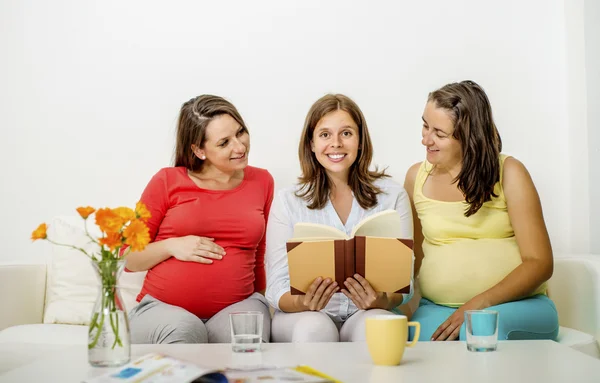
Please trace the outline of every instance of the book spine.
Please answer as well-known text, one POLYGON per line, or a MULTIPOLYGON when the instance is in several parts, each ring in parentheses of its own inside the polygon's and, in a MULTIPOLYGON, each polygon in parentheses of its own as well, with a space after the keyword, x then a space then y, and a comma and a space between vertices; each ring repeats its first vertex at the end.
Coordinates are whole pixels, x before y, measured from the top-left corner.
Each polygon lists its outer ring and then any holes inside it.
POLYGON ((366 268, 366 237, 362 236, 354 237, 355 241, 355 265, 356 273, 366 278, 365 272, 366 268))
MULTIPOLYGON (((344 279, 348 278, 352 278, 356 272, 355 265, 355 238, 352 238, 345 241, 345 277, 344 279)), ((341 286, 344 287, 343 283, 341 286)))
POLYGON ((345 260, 346 244, 346 240, 334 240, 334 249, 335 275, 335 279, 341 289, 344 285, 343 283, 345 279, 345 260))

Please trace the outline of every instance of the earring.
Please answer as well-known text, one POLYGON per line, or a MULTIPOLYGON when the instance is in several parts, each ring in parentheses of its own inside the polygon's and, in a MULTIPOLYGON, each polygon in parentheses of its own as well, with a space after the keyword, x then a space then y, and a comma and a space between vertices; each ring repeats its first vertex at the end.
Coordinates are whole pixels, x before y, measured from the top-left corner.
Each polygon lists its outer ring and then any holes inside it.
POLYGON ((202 159, 200 160, 204 160, 207 158, 204 156, 199 157, 202 159))

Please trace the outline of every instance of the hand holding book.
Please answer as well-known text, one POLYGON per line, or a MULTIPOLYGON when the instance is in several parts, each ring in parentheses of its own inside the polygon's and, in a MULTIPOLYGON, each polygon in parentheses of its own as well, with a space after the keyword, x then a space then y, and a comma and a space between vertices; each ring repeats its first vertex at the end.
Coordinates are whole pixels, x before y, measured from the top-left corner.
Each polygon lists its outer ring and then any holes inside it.
POLYGON ((292 295, 305 294, 318 277, 335 281, 339 287, 347 287, 344 282, 358 274, 368 281, 368 285, 376 292, 397 293, 409 293, 412 271, 413 255, 412 250, 413 240, 402 238, 402 224, 400 215, 394 210, 387 210, 369 216, 356 226, 350 236, 339 230, 329 226, 311 223, 297 223, 294 227, 293 237, 287 242, 288 264, 290 279, 290 291, 292 295))
POLYGON ((390 304, 387 293, 383 292, 376 292, 367 280, 358 274, 354 274, 354 278, 348 278, 344 283, 347 289, 342 289, 342 293, 352 300, 359 310, 364 310, 376 308, 387 309, 390 304))
POLYGON ((295 295, 298 304, 303 310, 301 311, 320 311, 326 306, 333 295, 340 290, 340 288, 336 281, 326 278, 317 277, 311 284, 304 295, 295 295))

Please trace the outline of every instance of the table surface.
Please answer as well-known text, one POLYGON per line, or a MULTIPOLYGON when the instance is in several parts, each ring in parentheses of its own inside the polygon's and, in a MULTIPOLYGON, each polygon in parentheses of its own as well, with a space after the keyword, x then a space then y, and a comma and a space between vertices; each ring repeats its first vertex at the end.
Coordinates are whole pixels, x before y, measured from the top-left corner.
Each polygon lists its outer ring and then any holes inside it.
MULTIPOLYGON (((249 354, 232 353, 230 344, 132 345, 132 359, 151 352, 158 352, 210 368, 236 367, 252 365, 285 366, 308 365, 343 382, 379 382, 458 382, 462 383, 475 382, 546 382, 600 382, 600 361, 570 348, 551 341, 508 341, 500 343, 496 352, 480 353, 468 352, 464 342, 419 342, 415 347, 407 349, 400 366, 388 367, 373 365, 365 342, 345 343, 304 343, 300 344, 282 343, 263 344, 262 352, 249 354)), ((70 383, 77 382, 106 373, 112 369, 91 367, 87 362, 87 346, 67 346, 57 351, 48 353, 31 362, 0 375, 0 382, 30 382, 37 381, 70 383)))

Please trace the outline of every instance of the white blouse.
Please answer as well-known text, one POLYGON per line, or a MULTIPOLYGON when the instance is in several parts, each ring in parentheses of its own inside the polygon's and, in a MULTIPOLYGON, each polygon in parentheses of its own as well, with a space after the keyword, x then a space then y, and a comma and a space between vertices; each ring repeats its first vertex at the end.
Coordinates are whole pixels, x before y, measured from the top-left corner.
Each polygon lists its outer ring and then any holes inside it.
MULTIPOLYGON (((354 197, 349 216, 345 225, 341 221, 330 200, 323 209, 317 210, 308 209, 306 202, 295 195, 298 186, 289 187, 278 191, 272 205, 268 221, 266 245, 266 264, 267 280, 266 297, 271 306, 278 309, 281 296, 290 291, 290 286, 286 245, 287 240, 292 237, 294 224, 301 222, 310 222, 332 226, 350 235, 354 226, 366 217, 387 209, 394 209, 400 214, 402 221, 403 238, 413 239, 413 230, 412 215, 409 198, 403 187, 388 177, 374 181, 376 186, 384 192, 377 196, 377 206, 367 210, 363 209, 354 197)), ((339 292, 334 294, 327 305, 322 311, 338 322, 342 322, 359 309, 343 293, 339 292)), ((404 295, 402 304, 408 302, 413 294, 413 271, 411 271, 410 293, 404 295)))

